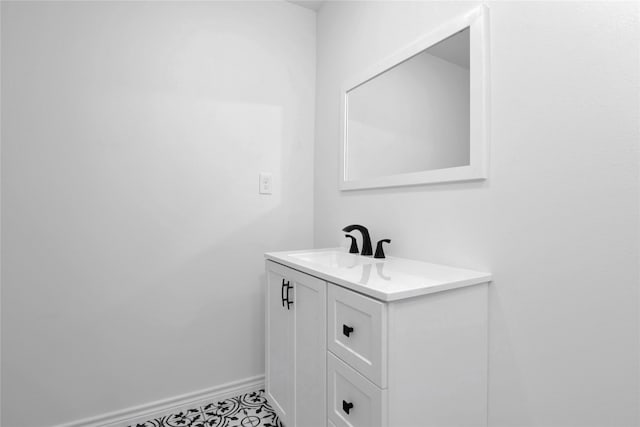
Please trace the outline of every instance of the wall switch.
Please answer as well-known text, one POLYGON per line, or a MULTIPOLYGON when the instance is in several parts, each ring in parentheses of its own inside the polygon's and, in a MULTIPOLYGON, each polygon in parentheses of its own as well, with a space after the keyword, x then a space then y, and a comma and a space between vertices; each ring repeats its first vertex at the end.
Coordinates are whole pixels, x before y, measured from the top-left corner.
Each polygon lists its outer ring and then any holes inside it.
POLYGON ((272 194, 272 174, 270 173, 260 173, 259 176, 259 193, 262 194, 272 194))

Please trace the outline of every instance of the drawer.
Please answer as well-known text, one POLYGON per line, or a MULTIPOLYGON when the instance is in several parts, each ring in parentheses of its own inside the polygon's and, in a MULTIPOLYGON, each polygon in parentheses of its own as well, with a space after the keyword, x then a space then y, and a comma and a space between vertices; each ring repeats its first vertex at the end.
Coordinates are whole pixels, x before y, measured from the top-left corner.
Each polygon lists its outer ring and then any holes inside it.
POLYGON ((333 284, 329 284, 328 291, 328 315, 327 319, 328 343, 328 349, 349 365, 354 368, 381 388, 387 388, 387 337, 386 304, 333 284))
POLYGON ((327 380, 328 394, 328 425, 338 427, 381 427, 386 426, 386 408, 387 404, 386 391, 381 389, 329 352, 327 359, 328 376, 327 380))

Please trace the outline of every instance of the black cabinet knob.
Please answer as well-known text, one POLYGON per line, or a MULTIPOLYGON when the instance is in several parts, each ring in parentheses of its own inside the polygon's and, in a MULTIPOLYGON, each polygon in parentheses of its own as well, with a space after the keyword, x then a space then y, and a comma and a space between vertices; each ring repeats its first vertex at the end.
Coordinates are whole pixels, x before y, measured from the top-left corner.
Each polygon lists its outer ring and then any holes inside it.
POLYGON ((342 408, 345 413, 348 414, 353 407, 354 406, 353 403, 349 402, 346 402, 344 399, 342 402, 342 408))
POLYGON ((343 324, 343 334, 348 337, 350 336, 350 335, 354 330, 354 328, 343 324))

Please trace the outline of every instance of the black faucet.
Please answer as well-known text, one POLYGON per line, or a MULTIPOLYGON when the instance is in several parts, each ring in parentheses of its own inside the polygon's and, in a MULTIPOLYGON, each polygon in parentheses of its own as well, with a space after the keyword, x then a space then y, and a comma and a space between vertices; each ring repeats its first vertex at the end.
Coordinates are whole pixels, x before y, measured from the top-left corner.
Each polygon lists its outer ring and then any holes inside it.
POLYGON ((361 255, 365 256, 369 256, 373 255, 370 236, 367 228, 361 225, 354 224, 343 228, 342 231, 347 232, 351 232, 354 230, 359 230, 363 237, 363 241, 361 255))
POLYGON ((345 234, 345 238, 346 237, 351 239, 351 244, 350 248, 349 253, 355 254, 359 253, 358 247, 357 244, 356 239, 355 237, 348 234, 345 234))
POLYGON ((383 248, 383 243, 389 243, 392 241, 389 239, 384 239, 379 241, 378 241, 374 258, 384 259, 385 257, 384 251, 383 248))

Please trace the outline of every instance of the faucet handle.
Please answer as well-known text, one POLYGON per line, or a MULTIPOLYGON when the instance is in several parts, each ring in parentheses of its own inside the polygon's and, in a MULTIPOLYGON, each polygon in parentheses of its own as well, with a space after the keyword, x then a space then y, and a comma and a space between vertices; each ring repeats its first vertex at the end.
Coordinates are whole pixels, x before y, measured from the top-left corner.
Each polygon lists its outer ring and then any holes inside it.
POLYGON ((383 239, 379 241, 378 240, 375 253, 374 258, 385 259, 385 256, 383 248, 383 243, 389 243, 392 241, 389 239, 383 239))
POLYGON ((351 245, 349 251, 349 253, 353 253, 358 254, 359 252, 356 239, 354 236, 347 234, 344 236, 351 239, 351 245))

